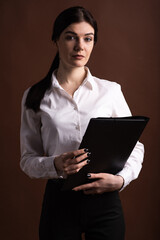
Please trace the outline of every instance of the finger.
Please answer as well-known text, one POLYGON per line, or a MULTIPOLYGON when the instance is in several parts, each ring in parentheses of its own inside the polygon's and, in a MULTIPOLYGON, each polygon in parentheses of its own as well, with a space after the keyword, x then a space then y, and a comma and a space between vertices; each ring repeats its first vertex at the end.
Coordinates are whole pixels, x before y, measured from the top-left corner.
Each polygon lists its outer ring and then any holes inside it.
POLYGON ((88 149, 84 148, 83 149, 79 149, 72 152, 75 157, 79 157, 78 156, 88 152, 88 149))
MULTIPOLYGON (((70 165, 79 163, 87 159, 88 159, 88 157, 92 154, 89 152, 85 153, 77 155, 74 156, 74 157, 66 159, 64 162, 64 168, 70 165)), ((73 153, 75 154, 75 152, 73 153)), ((77 151, 76 152, 77 154, 77 151)))
POLYGON ((85 161, 83 161, 77 164, 74 164, 67 166, 64 167, 64 172, 65 170, 66 174, 72 174, 76 173, 83 167, 88 164, 89 164, 90 160, 88 159, 85 161))
POLYGON ((88 153, 84 153, 75 157, 70 161, 68 161, 72 164, 76 164, 81 162, 87 159, 88 159, 91 154, 89 151, 88 153))
POLYGON ((105 173, 88 173, 87 176, 89 179, 98 179, 103 178, 104 174, 105 173))
POLYGON ((93 183, 87 183, 89 184, 84 184, 76 187, 71 190, 75 190, 74 191, 86 190, 90 189, 94 187, 93 183))
POLYGON ((87 150, 89 149, 83 148, 85 149, 80 149, 73 152, 74 156, 73 159, 79 159, 79 161, 80 161, 88 157, 88 155, 87 155, 89 151, 87 150))
POLYGON ((63 158, 64 162, 65 162, 69 160, 70 161, 72 159, 76 159, 74 158, 78 157, 83 154, 88 152, 88 149, 84 148, 83 149, 79 149, 74 151, 72 151, 62 154, 62 155, 64 159, 63 158))

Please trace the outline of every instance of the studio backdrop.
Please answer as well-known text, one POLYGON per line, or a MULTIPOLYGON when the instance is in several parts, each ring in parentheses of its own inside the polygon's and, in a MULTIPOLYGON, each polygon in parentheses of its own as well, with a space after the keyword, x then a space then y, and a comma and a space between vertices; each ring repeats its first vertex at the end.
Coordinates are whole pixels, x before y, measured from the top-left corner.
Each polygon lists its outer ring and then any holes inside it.
POLYGON ((0 123, 1 157, 0 161, 1 177, 1 208, 0 215, 1 221, 0 226, 1 229, 0 238, 4 240, 38 240, 38 227, 45 184, 46 180, 29 179, 20 169, 19 165, 20 157, 19 132, 20 122, 21 100, 24 90, 44 77, 48 70, 56 52, 56 48, 51 40, 52 28, 53 23, 56 17, 63 9, 77 5, 82 5, 91 11, 97 20, 99 28, 98 40, 90 61, 88 65, 93 75, 119 83, 130 107, 133 115, 144 115, 150 117, 150 121, 141 138, 141 142, 145 144, 145 157, 143 167, 138 180, 134 181, 124 190, 120 194, 124 210, 126 222, 126 240, 159 240, 159 210, 160 194, 159 179, 160 157, 159 151, 160 141, 159 127, 160 107, 159 95, 160 77, 160 36, 159 32, 160 24, 160 13, 159 15, 160 3, 158 0, 136 0, 132 1, 124 0, 102 0, 98 1, 88 0, 26 0, 1 0, 0 6, 1 54, 0 60, 1 72, 1 79, 0 110, 1 114, 0 123))

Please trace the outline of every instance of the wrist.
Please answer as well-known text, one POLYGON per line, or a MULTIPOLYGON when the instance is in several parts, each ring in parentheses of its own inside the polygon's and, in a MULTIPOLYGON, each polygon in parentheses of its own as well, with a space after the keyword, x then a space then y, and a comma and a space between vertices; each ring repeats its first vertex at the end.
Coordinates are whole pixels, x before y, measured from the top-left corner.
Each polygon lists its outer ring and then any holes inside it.
POLYGON ((58 161, 57 155, 53 160, 53 162, 55 169, 57 173, 58 178, 64 178, 64 176, 62 175, 64 175, 63 171, 58 168, 57 159, 58 161))
POLYGON ((117 190, 119 191, 123 188, 124 184, 124 178, 122 176, 118 175, 116 175, 117 181, 117 190))
POLYGON ((57 171, 58 173, 59 169, 57 167, 57 157, 54 157, 53 162, 56 172, 57 171))

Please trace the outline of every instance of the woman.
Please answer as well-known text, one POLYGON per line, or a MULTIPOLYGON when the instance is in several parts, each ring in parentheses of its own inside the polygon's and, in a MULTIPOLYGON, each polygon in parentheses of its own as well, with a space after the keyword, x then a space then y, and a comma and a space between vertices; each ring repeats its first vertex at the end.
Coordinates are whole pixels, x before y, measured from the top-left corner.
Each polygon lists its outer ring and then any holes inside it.
POLYGON ((44 239, 67 240, 76 240, 81 239, 81 233, 85 231, 85 240, 104 240, 102 239, 120 240, 124 239, 124 234, 125 228, 122 208, 118 192, 128 185, 133 179, 137 178, 142 165, 144 149, 142 143, 137 143, 123 170, 115 175, 104 173, 88 173, 88 178, 97 180, 90 183, 76 187, 71 191, 61 191, 61 188, 67 176, 77 172, 90 162, 89 157, 91 153, 86 149, 78 149, 83 136, 89 121, 93 117, 116 117, 131 116, 130 111, 118 84, 105 80, 101 80, 92 76, 86 65, 89 59, 97 39, 97 24, 93 17, 87 10, 82 7, 72 7, 62 12, 57 18, 54 24, 52 40, 56 43, 57 49, 57 54, 47 75, 45 78, 25 92, 22 103, 21 144, 21 167, 24 172, 32 178, 48 178, 42 209, 39 232, 40 240, 44 239))

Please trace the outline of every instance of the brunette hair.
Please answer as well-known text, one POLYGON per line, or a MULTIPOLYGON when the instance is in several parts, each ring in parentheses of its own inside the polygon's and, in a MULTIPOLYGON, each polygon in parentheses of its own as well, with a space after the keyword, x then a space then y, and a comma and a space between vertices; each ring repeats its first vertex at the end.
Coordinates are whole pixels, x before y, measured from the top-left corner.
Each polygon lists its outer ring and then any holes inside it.
MULTIPOLYGON (((93 27, 95 32, 94 37, 94 43, 98 42, 97 41, 97 34, 98 30, 96 20, 95 20, 90 12, 84 8, 79 6, 75 6, 67 9, 60 13, 56 19, 54 23, 52 37, 52 41, 56 42, 59 38, 61 34, 64 30, 66 28, 73 23, 78 23, 84 21, 88 23, 93 27)), ((46 76, 40 81, 32 86, 29 91, 26 100, 25 105, 28 109, 32 109, 36 112, 38 112, 40 108, 41 99, 42 100, 46 91, 50 89, 51 85, 51 79, 53 71, 58 68, 59 64, 59 54, 58 51, 46 76)))

